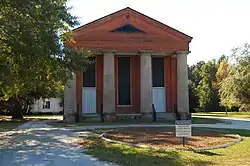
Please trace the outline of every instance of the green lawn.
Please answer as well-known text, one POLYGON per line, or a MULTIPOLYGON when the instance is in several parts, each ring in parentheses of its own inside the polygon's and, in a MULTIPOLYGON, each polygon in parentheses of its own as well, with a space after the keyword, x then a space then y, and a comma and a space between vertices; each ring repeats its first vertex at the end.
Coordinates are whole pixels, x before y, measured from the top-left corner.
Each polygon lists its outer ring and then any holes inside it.
POLYGON ((22 124, 23 123, 25 122, 21 121, 13 121, 11 120, 11 116, 1 116, 0 114, 0 132, 8 131, 14 129, 18 126, 22 124))
POLYGON ((228 117, 238 119, 249 119, 250 121, 250 112, 228 112, 226 115, 226 112, 210 112, 204 113, 206 112, 202 112, 200 113, 192 113, 192 115, 197 116, 206 116, 221 117, 228 117))
MULTIPOLYGON (((154 122, 146 120, 119 120, 121 121, 111 122, 104 122, 104 123, 97 121, 84 121, 77 123, 72 123, 54 122, 49 124, 56 127, 66 127, 83 126, 92 126, 109 125, 115 125, 132 124, 174 124, 174 121, 170 121, 166 120, 167 121, 162 120, 154 122)), ((198 118, 194 117, 192 119, 192 123, 195 124, 212 124, 221 123, 225 123, 224 121, 215 119, 202 118, 198 118)))
POLYGON ((215 119, 204 118, 192 117, 192 123, 195 124, 213 124, 220 123, 224 123, 226 122, 221 120, 215 119))
POLYGON ((0 132, 8 131, 14 129, 18 126, 22 124, 24 122, 12 121, 0 121, 0 132))
POLYGON ((169 121, 163 122, 162 121, 160 122, 144 121, 136 120, 130 121, 132 120, 120 120, 122 121, 108 122, 91 121, 85 121, 84 123, 84 121, 76 123, 70 123, 60 122, 56 122, 48 123, 51 125, 57 127, 67 127, 84 126, 99 126, 112 125, 116 125, 133 124, 171 124, 173 123, 169 121))
POLYGON ((52 119, 59 120, 63 120, 63 115, 24 115, 24 118, 29 120, 30 119, 42 119, 40 120, 45 119, 52 119))
MULTIPOLYGON (((24 119, 28 120, 37 119, 42 119, 40 120, 45 119, 51 119, 62 120, 63 118, 63 116, 61 115, 24 115, 24 119)), ((11 116, 0 115, 0 120, 11 120, 11 116)))
POLYGON ((242 130, 226 130, 222 129, 220 130, 228 131, 242 135, 244 140, 237 144, 228 148, 222 149, 213 150, 196 152, 190 151, 170 150, 166 151, 152 150, 132 147, 124 145, 114 143, 110 143, 102 141, 98 138, 98 135, 94 135, 88 138, 82 139, 81 145, 88 149, 87 153, 105 161, 116 163, 120 165, 129 166, 140 166, 138 165, 147 166, 188 166, 217 165, 233 166, 238 165, 250 165, 250 131, 242 130))
POLYGON ((60 115, 25 115, 24 118, 26 120, 22 121, 13 121, 11 120, 11 116, 8 116, 0 115, 0 132, 5 131, 7 131, 15 128, 19 125, 21 125, 21 124, 26 122, 27 121, 37 119, 41 119, 39 120, 46 119, 51 119, 62 120, 62 116, 60 115))

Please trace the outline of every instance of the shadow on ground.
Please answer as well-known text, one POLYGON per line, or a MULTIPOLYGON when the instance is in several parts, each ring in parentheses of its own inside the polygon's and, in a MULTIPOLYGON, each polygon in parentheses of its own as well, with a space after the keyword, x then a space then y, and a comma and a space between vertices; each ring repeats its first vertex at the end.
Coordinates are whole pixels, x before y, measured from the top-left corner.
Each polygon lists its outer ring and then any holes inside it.
MULTIPOLYGON (((140 148, 136 148, 122 145, 113 143, 110 143, 104 142, 99 139, 95 137, 91 137, 87 139, 86 139, 79 144, 81 144, 85 147, 87 147, 88 151, 87 153, 102 160, 112 162, 120 165, 127 166, 136 166, 140 165, 145 166, 183 166, 190 165, 197 166, 206 165, 210 165, 213 163, 208 161, 203 161, 199 159, 184 158, 180 156, 179 152, 177 151, 160 151, 140 148)), ((191 153, 193 152, 188 152, 191 153)))
POLYGON ((216 153, 208 151, 195 151, 197 152, 193 152, 195 153, 208 156, 221 156, 221 154, 216 153))
POLYGON ((87 165, 90 166, 99 166, 107 164, 105 163, 100 163, 90 156, 83 153, 84 149, 78 145, 73 143, 76 139, 73 133, 65 129, 58 129, 48 128, 46 127, 29 130, 31 129, 27 129, 5 132, 0 133, 0 166, 15 166, 19 165, 26 166, 34 165, 53 166, 72 166, 70 165, 79 166, 87 165))

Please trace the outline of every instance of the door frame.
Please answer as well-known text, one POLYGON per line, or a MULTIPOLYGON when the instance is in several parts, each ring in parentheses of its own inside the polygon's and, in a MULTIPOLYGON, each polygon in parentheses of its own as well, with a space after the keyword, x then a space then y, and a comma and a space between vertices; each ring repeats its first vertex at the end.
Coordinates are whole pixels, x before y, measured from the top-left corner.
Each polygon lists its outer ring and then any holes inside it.
POLYGON ((119 107, 132 107, 133 103, 133 95, 132 88, 133 84, 132 86, 133 83, 132 78, 133 80, 132 75, 132 56, 123 56, 119 55, 117 56, 116 57, 116 67, 115 71, 116 70, 115 76, 116 80, 115 78, 116 87, 117 91, 116 89, 116 106, 119 107), (130 58, 130 103, 132 104, 128 105, 119 105, 119 88, 118 81, 119 83, 118 78, 119 80, 118 74, 118 70, 119 66, 118 65, 118 61, 119 57, 125 57, 130 58))
POLYGON ((83 77, 82 75, 82 80, 81 91, 82 99, 81 104, 82 102, 81 113, 84 114, 96 114, 97 112, 97 97, 98 99, 97 94, 98 96, 97 89, 97 71, 98 73, 97 69, 98 71, 97 64, 97 56, 93 57, 90 58, 94 58, 95 64, 94 62, 95 67, 94 65, 95 71, 95 86, 86 86, 88 87, 83 86, 84 80, 84 70, 82 73, 83 77), (84 99, 83 94, 84 89, 91 89, 93 88, 95 89, 94 94, 95 92, 95 107, 94 105, 95 111, 94 109, 93 113, 84 113, 84 103, 83 105, 84 101, 83 103, 84 99))
MULTIPOLYGON (((166 92, 167 94, 166 90, 167 92, 166 83, 166 68, 165 59, 164 61, 165 57, 163 56, 151 56, 151 60, 152 76, 152 101, 153 99, 152 103, 155 104, 154 101, 153 96, 154 98, 154 89, 161 89, 165 92, 163 93, 164 98, 163 103, 162 103, 164 107, 162 111, 158 111, 156 110, 156 112, 166 112, 167 107, 166 103, 167 105, 166 100, 167 97, 166 92), (155 58, 160 58, 162 59, 163 67, 163 85, 159 87, 154 87, 153 82, 153 77, 154 73, 153 68, 153 59, 155 58)), ((156 108, 156 106, 154 107, 156 108)))

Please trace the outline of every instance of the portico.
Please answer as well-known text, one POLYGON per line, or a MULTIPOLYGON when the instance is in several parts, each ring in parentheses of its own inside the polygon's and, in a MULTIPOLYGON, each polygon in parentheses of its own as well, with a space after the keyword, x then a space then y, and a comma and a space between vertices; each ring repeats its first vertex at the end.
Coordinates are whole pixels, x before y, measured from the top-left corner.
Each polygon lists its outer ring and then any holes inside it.
POLYGON ((130 8, 126 8, 117 12, 85 25, 73 30, 74 36, 75 44, 69 43, 72 47, 80 47, 91 50, 94 55, 95 64, 89 66, 85 72, 76 72, 75 80, 70 82, 77 84, 72 86, 65 91, 65 96, 70 96, 69 92, 75 91, 75 99, 69 99, 65 98, 65 118, 67 118, 67 110, 77 108, 80 115, 98 114, 103 108, 103 113, 107 115, 109 120, 120 114, 140 114, 144 117, 150 117, 152 114, 152 105, 153 103, 158 116, 168 119, 175 119, 174 108, 175 106, 183 117, 189 112, 188 86, 187 55, 189 52, 189 44, 192 38, 168 26, 138 12, 130 8))

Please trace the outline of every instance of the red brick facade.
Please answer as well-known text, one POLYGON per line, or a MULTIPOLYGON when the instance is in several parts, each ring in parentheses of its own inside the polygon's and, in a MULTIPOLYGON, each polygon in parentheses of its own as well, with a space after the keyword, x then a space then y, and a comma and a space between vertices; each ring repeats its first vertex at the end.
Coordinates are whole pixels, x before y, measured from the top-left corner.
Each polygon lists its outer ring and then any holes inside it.
MULTIPOLYGON (((192 38, 174 29, 136 11, 130 8, 126 8, 117 12, 85 25, 73 30, 76 44, 69 44, 73 47, 80 47, 99 52, 96 56, 96 95, 97 114, 100 111, 103 100, 103 55, 101 55, 101 51, 115 51, 115 83, 116 113, 140 113, 140 56, 137 55, 142 51, 148 51, 153 52, 157 57, 157 52, 166 52, 166 56, 164 57, 165 71, 166 106, 166 112, 172 109, 177 103, 177 61, 174 56, 176 51, 189 51, 189 44, 192 38), (121 107, 117 106, 117 63, 118 51, 120 56, 128 56, 132 57, 131 70, 132 104, 130 107, 121 107), (111 31, 124 25, 129 24, 141 30, 146 33, 127 33, 111 32, 111 31), (121 54, 121 52, 133 52, 136 54, 121 54)), ((77 72, 76 76, 77 94, 77 103, 81 111, 82 108, 82 81, 83 77, 81 72, 77 72)))

